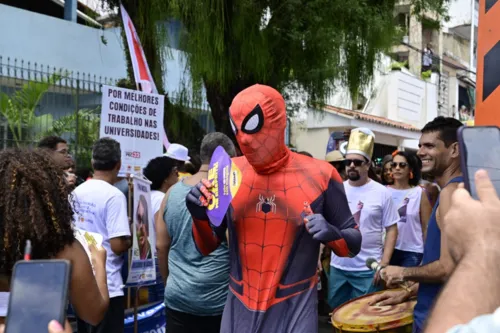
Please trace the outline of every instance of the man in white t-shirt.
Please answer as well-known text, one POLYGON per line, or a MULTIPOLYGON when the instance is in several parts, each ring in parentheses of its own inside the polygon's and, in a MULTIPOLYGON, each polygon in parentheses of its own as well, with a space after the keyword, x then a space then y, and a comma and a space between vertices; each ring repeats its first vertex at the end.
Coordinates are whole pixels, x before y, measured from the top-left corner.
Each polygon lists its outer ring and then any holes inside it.
POLYGON ((131 233, 127 211, 127 203, 124 194, 113 185, 117 180, 117 176, 121 166, 121 156, 120 143, 110 138, 101 138, 94 144, 92 154, 92 165, 94 169, 94 177, 76 188, 72 193, 73 197, 75 227, 86 231, 98 233, 103 236, 103 247, 107 250, 106 272, 110 302, 108 310, 103 320, 96 328, 78 319, 78 333, 90 332, 95 333, 124 333, 124 315, 125 305, 121 269, 124 262, 123 255, 130 247, 132 243, 130 237, 131 233))
POLYGON ((166 156, 161 156, 151 160, 143 170, 143 174, 147 179, 151 181, 151 203, 153 212, 156 221, 156 214, 159 210, 166 192, 172 185, 176 184, 178 180, 177 162, 176 160, 166 156))
POLYGON ((366 260, 371 257, 384 265, 388 265, 393 252, 398 235, 397 222, 399 218, 397 211, 393 204, 391 195, 386 187, 369 178, 368 173, 373 152, 375 135, 369 129, 357 128, 352 131, 347 148, 345 163, 348 180, 343 183, 350 208, 355 220, 358 224, 362 235, 362 241, 361 250, 355 258, 342 258, 332 255, 331 262, 329 282, 328 302, 333 309, 350 300, 378 290, 377 285, 379 278, 372 270, 367 269, 366 260), (384 231, 386 231, 385 244, 383 237, 384 231))

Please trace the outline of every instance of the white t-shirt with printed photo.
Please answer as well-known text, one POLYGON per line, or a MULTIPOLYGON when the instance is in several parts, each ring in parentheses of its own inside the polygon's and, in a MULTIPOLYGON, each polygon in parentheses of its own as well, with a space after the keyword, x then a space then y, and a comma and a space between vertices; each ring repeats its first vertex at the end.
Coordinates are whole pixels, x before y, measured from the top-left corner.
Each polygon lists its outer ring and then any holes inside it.
POLYGON ((362 238, 361 250, 357 256, 353 258, 342 258, 332 254, 331 261, 331 265, 336 268, 347 271, 367 271, 366 260, 369 258, 373 258, 380 262, 382 258, 384 243, 383 236, 385 229, 397 223, 399 219, 397 211, 393 204, 393 200, 389 191, 386 187, 372 180, 366 184, 358 187, 351 186, 348 181, 343 182, 350 209, 356 222, 358 223, 362 238))
POLYGON ((151 193, 151 202, 153 214, 154 215, 160 210, 162 202, 165 196, 165 193, 160 191, 154 190, 152 190, 151 193))
POLYGON ((395 248, 402 251, 406 251, 418 253, 423 253, 424 244, 420 216, 420 205, 422 196, 423 188, 419 186, 417 186, 410 189, 401 190, 388 187, 388 189, 393 199, 393 203, 397 210, 400 217, 398 224, 398 237, 395 248))
POLYGON ((75 227, 85 231, 94 232, 103 235, 103 246, 107 252, 106 270, 109 295, 110 298, 124 295, 122 288, 123 282, 121 274, 121 269, 124 262, 123 255, 117 256, 111 249, 109 239, 125 236, 130 236, 130 227, 128 221, 126 197, 118 188, 104 181, 95 179, 91 179, 77 187, 73 192, 73 208, 75 212, 74 219, 75 227))

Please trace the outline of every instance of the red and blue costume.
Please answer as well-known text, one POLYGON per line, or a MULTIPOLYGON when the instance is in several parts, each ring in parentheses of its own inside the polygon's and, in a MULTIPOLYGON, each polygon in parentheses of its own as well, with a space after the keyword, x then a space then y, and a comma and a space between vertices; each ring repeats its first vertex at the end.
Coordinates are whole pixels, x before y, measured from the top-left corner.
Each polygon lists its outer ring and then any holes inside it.
POLYGON ((216 228, 208 222, 205 206, 210 196, 202 182, 188 194, 187 205, 193 217, 193 236, 199 250, 206 255, 215 249, 225 237, 226 227, 229 231, 229 242, 231 266, 230 275, 230 289, 222 320, 221 333, 275 333, 313 333, 318 331, 317 304, 317 262, 320 242, 328 245, 339 257, 355 256, 361 248, 361 235, 349 209, 341 178, 338 173, 330 164, 291 152, 285 145, 286 112, 284 98, 273 88, 261 85, 255 85, 240 92, 234 99, 230 108, 231 125, 244 156, 233 159, 242 172, 242 183, 221 226, 216 228))

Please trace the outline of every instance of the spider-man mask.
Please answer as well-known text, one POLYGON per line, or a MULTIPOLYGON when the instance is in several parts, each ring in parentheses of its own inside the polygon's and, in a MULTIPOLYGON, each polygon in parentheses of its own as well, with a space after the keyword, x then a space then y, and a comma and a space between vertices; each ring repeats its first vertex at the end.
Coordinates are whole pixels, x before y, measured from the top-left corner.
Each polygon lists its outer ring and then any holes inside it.
POLYGON ((256 84, 242 91, 234 98, 230 108, 230 122, 242 152, 258 174, 269 174, 274 172, 286 164, 289 156, 289 151, 285 144, 284 138, 286 125, 286 112, 285 101, 279 92, 268 86, 256 84))

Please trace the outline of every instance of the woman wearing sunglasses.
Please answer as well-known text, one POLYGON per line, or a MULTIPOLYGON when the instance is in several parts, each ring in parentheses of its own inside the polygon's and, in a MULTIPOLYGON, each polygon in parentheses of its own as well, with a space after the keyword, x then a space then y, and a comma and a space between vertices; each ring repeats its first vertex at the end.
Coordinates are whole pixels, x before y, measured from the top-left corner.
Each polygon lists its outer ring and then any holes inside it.
POLYGON ((427 225, 429 219, 432 212, 432 206, 424 189, 419 184, 421 177, 421 160, 414 154, 410 154, 403 151, 396 151, 393 155, 393 159, 390 165, 393 182, 393 184, 387 186, 391 193, 393 201, 398 210, 400 218, 398 222, 398 236, 394 252, 393 253, 390 264, 405 267, 414 267, 420 264, 423 254, 423 247, 426 235, 427 225))

